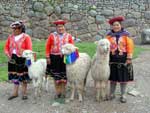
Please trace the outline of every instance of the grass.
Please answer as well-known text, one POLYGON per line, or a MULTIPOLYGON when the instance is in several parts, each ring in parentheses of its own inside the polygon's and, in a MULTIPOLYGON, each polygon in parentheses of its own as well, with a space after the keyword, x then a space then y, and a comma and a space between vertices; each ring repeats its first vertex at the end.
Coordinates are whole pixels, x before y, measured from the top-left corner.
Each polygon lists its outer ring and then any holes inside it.
MULTIPOLYGON (((7 58, 4 53, 3 50, 3 46, 4 48, 5 41, 1 41, 0 44, 0 81, 6 81, 7 79, 7 58)), ((76 45, 79 49, 79 52, 85 52, 91 56, 91 58, 94 54, 96 49, 96 45, 93 43, 88 42, 84 42, 82 43, 76 43, 76 45)), ((33 51, 37 52, 37 59, 41 58, 45 58, 45 45, 46 41, 44 40, 40 41, 33 41, 33 51)), ((140 53, 141 55, 141 52, 146 50, 146 49, 139 47, 141 46, 136 46, 134 52, 134 54, 133 58, 137 58, 140 53)))
POLYGON ((4 47, 5 41, 1 41, 0 39, 0 64, 3 63, 5 63, 7 61, 7 57, 5 55, 3 51, 4 47))
POLYGON ((136 46, 134 50, 133 59, 137 58, 140 53, 141 55, 141 52, 148 50, 150 50, 150 49, 146 49, 139 47, 141 46, 136 46))

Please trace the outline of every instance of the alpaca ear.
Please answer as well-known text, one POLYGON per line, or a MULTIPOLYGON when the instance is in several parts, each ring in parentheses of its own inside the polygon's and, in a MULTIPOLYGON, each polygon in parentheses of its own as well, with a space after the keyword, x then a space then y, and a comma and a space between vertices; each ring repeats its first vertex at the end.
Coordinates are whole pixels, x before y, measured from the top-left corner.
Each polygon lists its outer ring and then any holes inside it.
POLYGON ((78 50, 80 48, 76 47, 74 48, 78 50))
POLYGON ((38 52, 32 51, 33 54, 36 54, 38 52))
POLYGON ((100 41, 95 41, 94 44, 98 45, 98 42, 100 41))

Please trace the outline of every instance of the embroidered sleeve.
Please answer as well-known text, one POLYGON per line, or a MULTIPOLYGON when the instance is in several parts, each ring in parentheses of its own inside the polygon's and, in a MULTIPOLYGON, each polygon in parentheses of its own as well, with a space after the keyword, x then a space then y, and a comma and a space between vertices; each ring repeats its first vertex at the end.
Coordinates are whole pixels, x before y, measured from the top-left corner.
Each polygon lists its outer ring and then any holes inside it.
POLYGON ((29 35, 27 35, 25 41, 26 45, 26 49, 31 50, 32 50, 32 43, 31 39, 29 35))
POLYGON ((127 58, 132 58, 133 57, 134 45, 133 40, 131 38, 127 37, 127 58))
POLYGON ((69 38, 68 42, 72 44, 74 44, 74 39, 73 41, 72 35, 69 34, 69 35, 68 39, 69 38))
POLYGON ((45 52, 45 56, 48 57, 49 57, 51 50, 53 40, 53 36, 54 35, 50 34, 46 42, 46 47, 44 48, 46 48, 45 52))
POLYGON ((9 49, 10 43, 10 36, 9 36, 6 41, 6 42, 4 46, 4 53, 7 55, 9 55, 9 51, 10 47, 9 49))
POLYGON ((107 38, 105 39, 108 39, 110 43, 110 50, 111 52, 115 52, 116 48, 117 50, 117 45, 115 40, 110 36, 109 35, 105 37, 107 38))

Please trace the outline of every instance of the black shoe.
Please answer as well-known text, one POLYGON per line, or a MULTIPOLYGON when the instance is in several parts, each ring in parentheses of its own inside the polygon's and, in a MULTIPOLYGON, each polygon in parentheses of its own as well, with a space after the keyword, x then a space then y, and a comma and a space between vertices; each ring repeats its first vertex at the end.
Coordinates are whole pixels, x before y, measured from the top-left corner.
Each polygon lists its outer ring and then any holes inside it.
POLYGON ((56 99, 57 99, 61 98, 61 94, 57 94, 53 97, 56 99))
POLYGON ((62 93, 61 98, 65 98, 66 97, 64 93, 63 95, 62 93))
POLYGON ((110 95, 108 98, 108 100, 112 100, 115 99, 115 95, 110 95))
POLYGON ((22 96, 22 100, 27 100, 29 98, 26 96, 22 96))
POLYGON ((120 97, 120 102, 122 103, 126 103, 127 101, 128 100, 124 97, 120 97))
POLYGON ((16 96, 11 96, 7 99, 10 100, 11 100, 18 97, 18 95, 16 96))

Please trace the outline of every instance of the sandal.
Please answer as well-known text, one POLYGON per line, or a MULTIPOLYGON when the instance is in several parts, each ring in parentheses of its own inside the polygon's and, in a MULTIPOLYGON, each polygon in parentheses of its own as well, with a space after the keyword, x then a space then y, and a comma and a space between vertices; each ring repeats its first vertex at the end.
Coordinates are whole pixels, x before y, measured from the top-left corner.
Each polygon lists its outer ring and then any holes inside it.
POLYGON ((18 97, 18 95, 14 96, 15 95, 11 96, 7 99, 10 100, 11 100, 18 97))
POLYGON ((22 99, 23 100, 27 100, 29 98, 27 96, 23 96, 22 99))

